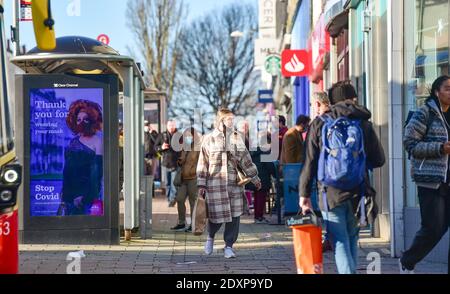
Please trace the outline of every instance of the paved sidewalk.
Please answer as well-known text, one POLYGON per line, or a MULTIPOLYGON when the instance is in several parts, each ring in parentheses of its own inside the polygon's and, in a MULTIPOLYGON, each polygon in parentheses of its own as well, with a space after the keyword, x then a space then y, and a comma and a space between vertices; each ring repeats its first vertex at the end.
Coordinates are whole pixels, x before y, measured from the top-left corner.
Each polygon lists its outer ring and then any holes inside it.
MULTIPOLYGON (((242 217, 239 240, 235 245, 238 258, 227 260, 223 257, 224 242, 222 239, 223 227, 219 232, 216 238, 214 254, 210 256, 203 255, 203 246, 206 236, 197 237, 189 233, 179 232, 171 232, 169 228, 176 223, 177 216, 176 207, 169 208, 164 197, 154 198, 153 205, 153 238, 149 240, 141 240, 137 234, 130 242, 121 241, 120 246, 66 245, 20 245, 20 273, 29 273, 50 274, 54 273, 65 274, 67 266, 70 262, 66 260, 67 254, 72 251, 84 250, 86 257, 81 260, 81 273, 90 274, 134 273, 139 274, 206 274, 213 273, 236 274, 296 274, 296 269, 292 241, 292 235, 289 229, 284 226, 254 224, 252 216, 246 215, 242 217)), ((388 244, 377 240, 362 237, 360 244, 359 273, 365 274, 367 266, 372 260, 368 261, 366 256, 373 251, 381 257, 381 273, 385 274, 398 273, 397 260, 390 258, 388 244)), ((417 268, 415 273, 447 273, 447 264, 427 263, 423 262, 417 268)), ((324 255, 324 270, 326 274, 336 273, 333 255, 329 252, 324 255)))

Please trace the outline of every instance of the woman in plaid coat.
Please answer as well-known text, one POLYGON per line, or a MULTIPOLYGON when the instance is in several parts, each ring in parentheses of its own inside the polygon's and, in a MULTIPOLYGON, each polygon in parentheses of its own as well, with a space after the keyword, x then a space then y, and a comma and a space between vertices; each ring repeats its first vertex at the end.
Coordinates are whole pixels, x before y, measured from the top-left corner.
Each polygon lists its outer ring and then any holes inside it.
POLYGON ((208 235, 205 247, 205 253, 209 255, 213 253, 213 246, 215 234, 225 222, 224 240, 226 244, 224 251, 225 258, 231 258, 236 257, 235 253, 232 248, 238 237, 240 217, 243 213, 244 209, 244 187, 238 185, 238 178, 235 164, 239 164, 240 167, 256 186, 260 190, 261 184, 256 166, 252 162, 251 157, 246 147, 239 134, 232 129, 234 116, 230 110, 226 109, 220 109, 216 118, 215 128, 213 132, 205 136, 202 145, 197 170, 197 182, 200 196, 206 197, 206 201, 208 210, 208 235))

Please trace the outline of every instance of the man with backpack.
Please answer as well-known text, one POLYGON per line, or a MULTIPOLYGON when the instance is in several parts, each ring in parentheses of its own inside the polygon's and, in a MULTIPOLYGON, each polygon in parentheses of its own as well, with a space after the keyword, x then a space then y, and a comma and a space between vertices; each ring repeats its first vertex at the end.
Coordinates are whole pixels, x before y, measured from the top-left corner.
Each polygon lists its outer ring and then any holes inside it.
POLYGON ((300 205, 303 213, 313 210, 311 200, 313 179, 317 176, 319 191, 319 205, 333 246, 338 273, 343 274, 356 274, 358 256, 357 247, 360 226, 367 226, 366 210, 368 202, 373 204, 373 200, 368 196, 374 196, 367 176, 368 170, 382 166, 385 162, 384 151, 370 121, 371 113, 367 108, 356 104, 357 96, 355 89, 348 81, 335 83, 329 91, 330 109, 312 123, 306 141, 305 163, 300 176, 299 190, 300 196, 300 205), (361 218, 357 217, 359 212, 361 218))

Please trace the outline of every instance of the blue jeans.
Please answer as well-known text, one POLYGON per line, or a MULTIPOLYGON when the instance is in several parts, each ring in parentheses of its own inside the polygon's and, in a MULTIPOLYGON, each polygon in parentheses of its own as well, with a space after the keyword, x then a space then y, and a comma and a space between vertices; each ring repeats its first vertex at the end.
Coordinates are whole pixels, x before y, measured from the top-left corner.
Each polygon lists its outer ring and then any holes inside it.
POLYGON ((322 214, 326 223, 326 227, 329 237, 334 249, 337 268, 339 274, 356 274, 358 255, 358 247, 359 229, 356 218, 353 213, 352 203, 351 200, 347 200, 347 201, 329 211, 323 211, 322 214))
POLYGON ((176 169, 172 170, 168 170, 166 174, 167 176, 167 184, 166 189, 167 187, 167 198, 169 202, 174 201, 176 197, 176 189, 174 185, 173 186, 173 182, 175 178, 176 173, 176 169))

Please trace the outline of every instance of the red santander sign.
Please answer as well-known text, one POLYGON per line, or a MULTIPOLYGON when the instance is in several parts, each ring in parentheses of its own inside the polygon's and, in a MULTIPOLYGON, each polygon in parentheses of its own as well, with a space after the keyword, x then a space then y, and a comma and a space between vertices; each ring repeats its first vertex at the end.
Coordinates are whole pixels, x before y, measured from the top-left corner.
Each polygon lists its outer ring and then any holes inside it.
POLYGON ((100 34, 97 38, 97 40, 107 45, 109 45, 110 39, 108 36, 109 35, 104 34, 100 34))
POLYGON ((304 50, 284 50, 282 53, 282 75, 286 77, 303 76, 308 76, 310 73, 310 55, 308 51, 304 50))

